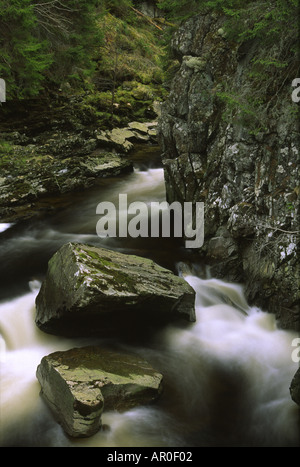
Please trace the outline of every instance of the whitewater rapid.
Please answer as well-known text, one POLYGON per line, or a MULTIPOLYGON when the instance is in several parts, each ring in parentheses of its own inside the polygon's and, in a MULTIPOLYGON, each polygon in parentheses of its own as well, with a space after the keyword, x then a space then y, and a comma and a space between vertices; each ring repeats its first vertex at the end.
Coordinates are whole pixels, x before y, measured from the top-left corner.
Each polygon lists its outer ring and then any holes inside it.
POLYGON ((3 297, 0 307, 0 446, 58 447, 63 446, 154 447, 219 446, 299 446, 298 407, 290 398, 289 385, 298 367, 291 357, 296 333, 279 329, 273 315, 248 305, 241 285, 227 283, 208 276, 200 278, 176 261, 183 253, 174 249, 171 242, 151 244, 138 239, 119 242, 115 239, 98 239, 95 233, 97 204, 103 200, 117 201, 119 193, 128 193, 129 201, 161 201, 165 199, 165 189, 162 168, 138 170, 122 179, 113 180, 100 190, 95 189, 75 197, 71 206, 45 222, 34 224, 3 240, 0 245, 3 297), (147 254, 164 262, 173 261, 176 269, 196 291, 196 322, 185 327, 170 326, 157 333, 150 342, 143 345, 119 343, 121 348, 139 353, 164 375, 165 390, 160 401, 153 406, 136 408, 121 414, 113 412, 103 414, 103 422, 107 429, 89 439, 73 440, 67 437, 52 416, 40 395, 40 387, 35 374, 42 357, 52 352, 90 344, 88 339, 70 339, 52 336, 41 332, 35 325, 35 298, 39 290, 48 259, 63 244, 70 241, 83 242, 116 248, 121 251, 147 254))

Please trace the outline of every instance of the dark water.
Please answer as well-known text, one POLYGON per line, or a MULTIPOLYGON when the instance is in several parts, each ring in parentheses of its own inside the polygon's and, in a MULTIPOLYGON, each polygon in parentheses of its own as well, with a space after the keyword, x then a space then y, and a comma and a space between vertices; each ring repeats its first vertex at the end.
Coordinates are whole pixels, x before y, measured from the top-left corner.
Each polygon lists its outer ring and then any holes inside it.
POLYGON ((117 205, 119 193, 128 194, 128 201, 161 201, 165 199, 163 172, 157 152, 145 148, 134 155, 135 171, 120 178, 103 180, 93 189, 66 197, 64 207, 50 217, 0 234, 0 309, 1 409, 0 414, 1 446, 56 447, 100 446, 119 447, 263 446, 286 447, 299 446, 298 408, 290 398, 289 385, 298 366, 291 360, 293 333, 277 329, 273 316, 247 305, 241 285, 225 283, 210 277, 209 272, 202 264, 196 264, 192 274, 182 265, 196 258, 177 241, 169 239, 99 239, 96 234, 96 205, 102 201, 114 201, 117 205), (160 402, 150 407, 142 407, 122 413, 105 413, 102 421, 110 427, 89 439, 70 440, 53 419, 39 394, 40 388, 35 376, 36 368, 43 356, 55 350, 62 350, 89 343, 83 339, 64 339, 42 333, 34 325, 34 302, 51 256, 60 246, 70 241, 89 243, 151 258, 176 272, 185 271, 185 278, 196 291, 197 322, 187 328, 169 327, 156 333, 148 342, 120 343, 121 348, 138 352, 164 374, 165 390, 160 402), (199 278, 194 274, 198 268, 199 278))

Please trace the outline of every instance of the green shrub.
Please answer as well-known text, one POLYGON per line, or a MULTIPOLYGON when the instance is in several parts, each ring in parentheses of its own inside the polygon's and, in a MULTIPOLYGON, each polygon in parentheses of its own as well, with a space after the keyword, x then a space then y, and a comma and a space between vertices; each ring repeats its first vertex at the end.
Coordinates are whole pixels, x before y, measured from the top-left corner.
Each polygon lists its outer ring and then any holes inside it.
POLYGON ((38 95, 46 86, 46 82, 59 84, 67 79, 80 81, 93 70, 92 51, 101 38, 101 32, 96 26, 98 0, 54 0, 47 2, 40 0, 0 0, 0 77, 6 80, 8 99, 17 98, 24 98, 38 95))

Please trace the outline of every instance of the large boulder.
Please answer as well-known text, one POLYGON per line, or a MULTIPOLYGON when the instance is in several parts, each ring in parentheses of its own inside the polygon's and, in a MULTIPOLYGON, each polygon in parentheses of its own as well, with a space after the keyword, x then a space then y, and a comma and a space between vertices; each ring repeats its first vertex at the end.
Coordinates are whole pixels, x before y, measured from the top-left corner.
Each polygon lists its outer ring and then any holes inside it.
POLYGON ((59 351, 44 357, 37 369, 37 377, 41 386, 44 399, 56 418, 68 435, 75 437, 87 437, 96 433, 101 428, 101 417, 103 410, 112 410, 123 411, 139 405, 149 404, 157 399, 162 391, 162 375, 150 366, 148 362, 138 356, 114 351, 96 346, 77 348, 66 351, 59 351))
POLYGON ((159 266, 151 260, 131 255, 126 255, 118 252, 83 244, 69 243, 61 247, 49 261, 47 274, 36 300, 36 324, 43 331, 59 335, 74 336, 104 336, 120 334, 124 335, 131 331, 169 323, 179 318, 183 318, 189 321, 195 321, 195 292, 185 280, 177 276, 170 271, 159 266))

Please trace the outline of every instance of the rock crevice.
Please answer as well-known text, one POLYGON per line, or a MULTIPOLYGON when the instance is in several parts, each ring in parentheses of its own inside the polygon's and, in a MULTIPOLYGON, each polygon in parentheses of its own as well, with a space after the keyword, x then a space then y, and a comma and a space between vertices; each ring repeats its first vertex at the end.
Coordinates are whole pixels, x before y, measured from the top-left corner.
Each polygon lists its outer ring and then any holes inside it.
POLYGON ((62 351, 55 352, 43 358, 37 369, 37 377, 40 384, 43 398, 56 418, 68 435, 75 437, 88 437, 100 430, 102 422, 101 418, 103 411, 117 410, 122 411, 141 405, 149 404, 158 399, 162 391, 162 375, 157 371, 145 360, 137 355, 120 352, 97 346, 89 346, 62 351))
POLYGON ((180 61, 180 67, 173 80, 169 97, 162 107, 158 128, 158 137, 162 151, 168 201, 192 202, 203 201, 205 208, 205 243, 196 256, 210 266, 212 276, 243 283, 249 302, 275 314, 281 328, 300 330, 299 303, 299 267, 297 259, 297 245, 299 238, 299 135, 289 82, 278 83, 278 95, 268 104, 269 112, 264 115, 263 128, 256 132, 237 114, 233 115, 230 105, 230 92, 224 88, 224 83, 229 83, 234 93, 251 87, 248 67, 254 52, 261 44, 256 41, 239 44, 229 41, 224 33, 224 19, 218 16, 200 15, 191 18, 181 25, 171 41, 174 54, 180 61))

